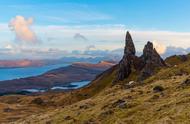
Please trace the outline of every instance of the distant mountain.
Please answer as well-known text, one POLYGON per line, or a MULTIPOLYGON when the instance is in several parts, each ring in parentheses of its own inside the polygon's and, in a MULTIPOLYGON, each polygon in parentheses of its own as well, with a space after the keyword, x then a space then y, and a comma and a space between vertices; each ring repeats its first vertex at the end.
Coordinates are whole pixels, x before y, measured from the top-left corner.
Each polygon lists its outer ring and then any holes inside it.
POLYGON ((47 89, 57 86, 67 85, 73 82, 86 81, 90 81, 92 80, 98 75, 109 68, 115 65, 117 63, 113 62, 102 61, 96 64, 95 64, 79 62, 72 64, 69 66, 51 70, 41 75, 32 77, 18 79, 5 81, 0 81, 0 94, 15 93, 20 92, 25 89, 47 89))
POLYGON ((69 63, 80 62, 93 63, 97 63, 101 61, 114 61, 118 62, 120 59, 121 58, 116 55, 115 56, 111 54, 109 55, 104 56, 104 55, 100 57, 64 57, 60 59, 56 60, 60 63, 60 62, 65 63, 69 63))
POLYGON ((174 55, 182 55, 190 53, 190 48, 184 49, 186 48, 177 47, 169 46, 167 47, 165 53, 161 56, 164 58, 174 55))
POLYGON ((42 66, 48 64, 44 61, 40 60, 0 60, 0 68, 10 68, 21 67, 25 67, 38 66, 42 66))
POLYGON ((32 67, 36 67, 49 65, 58 64, 68 63, 69 64, 77 62, 83 62, 90 63, 94 63, 94 64, 99 62, 102 61, 115 61, 117 62, 119 60, 117 56, 116 57, 112 56, 106 56, 108 57, 104 56, 106 57, 64 57, 60 59, 52 59, 36 60, 31 60, 27 59, 19 60, 0 60, 0 68, 15 68, 32 67))

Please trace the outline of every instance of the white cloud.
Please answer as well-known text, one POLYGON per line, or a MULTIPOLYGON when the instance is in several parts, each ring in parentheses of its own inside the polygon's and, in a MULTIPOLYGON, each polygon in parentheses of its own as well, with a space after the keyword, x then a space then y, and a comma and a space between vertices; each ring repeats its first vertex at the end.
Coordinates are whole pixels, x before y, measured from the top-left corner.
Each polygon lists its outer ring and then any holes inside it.
POLYGON ((45 37, 47 36, 53 38, 53 41, 51 40, 54 44, 54 46, 57 45, 60 49, 73 50, 81 50, 86 48, 86 46, 94 44, 99 49, 112 49, 119 48, 123 47, 125 31, 123 25, 103 25, 105 26, 99 25, 88 25, 68 26, 55 26, 52 25, 48 26, 41 26, 35 27, 35 29, 40 36, 44 36, 45 37), (84 40, 77 40, 73 38, 77 33, 83 36, 85 36, 86 40, 88 37, 88 42, 85 42, 85 44, 84 44, 84 40), (106 41, 107 42, 102 42, 102 41, 106 41))
POLYGON ((164 45, 155 41, 153 41, 154 48, 156 49, 159 54, 164 54, 166 52, 166 48, 168 48, 164 45))
MULTIPOLYGON (((190 47, 190 32, 181 32, 165 31, 150 31, 146 30, 144 31, 132 30, 131 32, 134 39, 134 41, 140 41, 141 47, 146 43, 144 42, 151 41, 159 41, 158 43, 162 44, 166 46, 172 46, 185 48, 190 47)), ((135 44, 139 44, 138 42, 135 44)))
POLYGON ((88 45, 95 44, 98 49, 100 48, 112 50, 111 49, 123 48, 125 35, 126 31, 128 30, 130 31, 132 36, 135 43, 135 45, 138 51, 142 51, 143 48, 147 41, 156 41, 160 44, 162 44, 165 46, 170 46, 181 47, 186 48, 190 46, 190 32, 183 32, 163 31, 143 30, 133 30, 128 28, 124 25, 117 24, 119 25, 83 25, 71 26, 65 25, 61 26, 57 25, 52 25, 44 27, 36 27, 39 32, 46 32, 48 36, 57 37, 55 38, 59 39, 57 43, 60 41, 67 43, 66 45, 68 49, 78 49, 76 50, 84 49, 86 45, 88 45), (83 42, 77 42, 73 39, 73 35, 77 33, 81 34, 88 38, 89 42, 84 44, 83 42), (74 45, 72 44, 77 44, 78 45, 74 45))
POLYGON ((14 32, 15 32, 16 37, 16 41, 20 42, 20 41, 27 44, 30 43, 37 43, 38 41, 38 39, 36 35, 32 29, 30 27, 33 23, 33 18, 29 18, 27 19, 22 16, 17 16, 11 20, 9 24, 10 29, 14 32))

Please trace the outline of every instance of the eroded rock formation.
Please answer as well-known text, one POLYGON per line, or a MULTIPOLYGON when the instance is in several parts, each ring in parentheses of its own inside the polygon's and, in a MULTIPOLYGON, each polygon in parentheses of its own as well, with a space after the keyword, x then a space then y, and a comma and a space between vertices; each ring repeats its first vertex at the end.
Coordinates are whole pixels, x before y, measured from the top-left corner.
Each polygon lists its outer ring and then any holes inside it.
POLYGON ((140 72, 140 74, 138 78, 139 80, 143 80, 150 76, 154 74, 156 68, 161 67, 166 65, 162 58, 160 56, 157 52, 155 48, 153 47, 153 43, 149 42, 148 41, 146 45, 145 46, 143 51, 143 55, 141 57, 137 57, 135 54, 136 52, 134 44, 131 36, 129 32, 127 32, 125 42, 126 42, 125 45, 124 54, 122 59, 119 63, 119 68, 117 77, 116 81, 121 81, 127 78, 131 74, 133 70, 140 72))
POLYGON ((129 32, 127 32, 125 42, 124 56, 123 57, 119 64, 119 69, 118 78, 117 76, 118 80, 123 80, 130 75, 131 71, 131 69, 132 61, 131 61, 133 57, 134 57, 136 52, 135 47, 133 41, 129 32))
POLYGON ((164 61, 157 52, 155 48, 153 47, 153 43, 152 43, 148 41, 144 48, 143 53, 144 54, 140 57, 143 62, 144 62, 144 66, 142 70, 141 71, 140 79, 143 80, 150 76, 154 74, 156 68, 162 67, 166 65, 164 61))

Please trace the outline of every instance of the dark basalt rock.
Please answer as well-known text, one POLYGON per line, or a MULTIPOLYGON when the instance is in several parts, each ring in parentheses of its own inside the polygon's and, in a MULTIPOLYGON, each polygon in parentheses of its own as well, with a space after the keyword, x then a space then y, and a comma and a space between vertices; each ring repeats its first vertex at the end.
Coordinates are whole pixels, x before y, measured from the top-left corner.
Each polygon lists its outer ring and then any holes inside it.
POLYGON ((3 112, 10 112, 15 111, 13 109, 9 108, 5 108, 4 110, 3 108, 3 112))
POLYGON ((189 86, 190 84, 190 77, 189 77, 183 81, 182 84, 184 86, 189 86))
POLYGON ((152 43, 148 41, 148 42, 145 46, 143 51, 143 55, 141 57, 142 59, 146 64, 151 63, 157 66, 164 66, 165 64, 164 60, 163 60, 157 52, 155 48, 153 48, 153 43, 152 43))
POLYGON ((36 98, 30 102, 33 104, 42 105, 44 105, 44 100, 43 102, 42 98, 36 98))
POLYGON ((165 89, 163 87, 158 85, 159 86, 155 86, 153 89, 153 90, 154 93, 161 92, 165 89))
POLYGON ((166 66, 165 62, 164 61, 157 52, 155 48, 153 47, 153 43, 152 43, 148 41, 144 48, 143 53, 144 54, 140 57, 144 63, 144 66, 141 72, 141 74, 139 78, 141 80, 143 80, 150 76, 154 74, 156 68, 166 66))
POLYGON ((123 58, 119 63, 119 67, 118 78, 117 76, 118 79, 116 80, 123 80, 130 75, 131 71, 131 63, 129 57, 130 56, 124 56, 123 58))
POLYGON ((125 44, 124 55, 131 55, 129 54, 134 55, 135 55, 136 52, 134 44, 131 36, 129 32, 127 31, 125 40, 125 44))
POLYGON ((125 42, 126 42, 125 44, 124 55, 122 59, 119 63, 119 70, 117 78, 117 80, 123 80, 130 75, 131 71, 131 66, 133 63, 133 58, 135 58, 135 54, 136 52, 134 44, 131 36, 129 32, 127 32, 125 42))
POLYGON ((120 99, 118 100, 112 104, 112 107, 115 107, 113 108, 117 107, 122 109, 127 108, 127 102, 124 100, 120 99))
POLYGON ((164 61, 157 52, 155 48, 153 47, 153 43, 149 42, 148 41, 146 45, 145 46, 143 51, 143 55, 141 57, 137 57, 135 54, 136 52, 134 44, 131 36, 129 32, 127 32, 125 42, 126 42, 125 45, 124 54, 122 59, 119 63, 118 75, 117 76, 116 81, 121 81, 127 78, 131 74, 132 70, 136 70, 136 71, 140 72, 140 74, 138 78, 139 80, 143 80, 150 76, 154 74, 156 68, 162 67, 166 65, 164 61))

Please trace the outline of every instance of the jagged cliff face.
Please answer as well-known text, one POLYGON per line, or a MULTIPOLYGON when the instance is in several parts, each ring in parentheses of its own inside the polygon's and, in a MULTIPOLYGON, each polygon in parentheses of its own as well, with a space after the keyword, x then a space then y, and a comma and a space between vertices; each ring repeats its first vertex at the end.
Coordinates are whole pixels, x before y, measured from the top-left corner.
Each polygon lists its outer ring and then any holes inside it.
POLYGON ((119 68, 117 77, 116 81, 121 81, 127 78, 131 74, 133 69, 140 72, 140 74, 138 78, 139 80, 143 80, 152 75, 153 74, 154 74, 156 68, 161 67, 166 65, 162 58, 160 56, 157 52, 155 48, 153 47, 153 43, 149 42, 148 41, 146 45, 145 46, 143 51, 143 55, 141 57, 137 57, 135 54, 136 52, 134 44, 131 36, 129 32, 127 32, 125 42, 126 42, 125 45, 124 54, 122 59, 119 63, 119 68))

